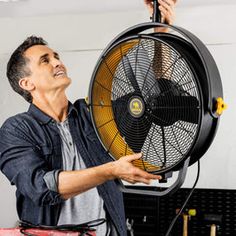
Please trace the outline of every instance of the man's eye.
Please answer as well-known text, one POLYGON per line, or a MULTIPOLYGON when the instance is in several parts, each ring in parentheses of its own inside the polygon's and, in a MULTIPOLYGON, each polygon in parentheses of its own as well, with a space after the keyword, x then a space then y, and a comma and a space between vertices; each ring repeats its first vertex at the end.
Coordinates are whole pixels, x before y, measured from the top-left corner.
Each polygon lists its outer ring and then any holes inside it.
POLYGON ((48 63, 50 61, 46 58, 45 58, 43 59, 42 60, 43 63, 48 63))

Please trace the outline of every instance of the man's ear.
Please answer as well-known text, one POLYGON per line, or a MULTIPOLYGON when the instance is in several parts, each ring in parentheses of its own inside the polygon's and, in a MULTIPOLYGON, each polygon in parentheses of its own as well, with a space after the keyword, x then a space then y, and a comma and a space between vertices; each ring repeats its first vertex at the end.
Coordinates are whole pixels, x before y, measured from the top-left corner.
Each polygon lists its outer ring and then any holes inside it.
POLYGON ((23 89, 30 92, 33 90, 34 90, 35 86, 34 85, 29 77, 25 77, 19 80, 19 86, 23 89))

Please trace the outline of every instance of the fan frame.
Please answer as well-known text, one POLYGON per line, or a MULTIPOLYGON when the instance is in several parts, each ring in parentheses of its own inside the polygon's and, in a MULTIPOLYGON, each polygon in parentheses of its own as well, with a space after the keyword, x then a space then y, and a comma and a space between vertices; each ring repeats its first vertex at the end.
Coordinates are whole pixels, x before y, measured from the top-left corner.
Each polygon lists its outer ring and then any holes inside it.
MULTIPOLYGON (((89 102, 93 101, 92 92, 94 81, 96 74, 103 59, 114 47, 125 41, 146 35, 148 38, 152 37, 151 34, 139 34, 143 31, 158 27, 168 27, 180 34, 184 38, 177 37, 187 43, 192 47, 202 63, 206 76, 207 91, 204 91, 198 79, 195 80, 198 88, 199 96, 201 100, 201 116, 200 121, 195 139, 192 143, 188 153, 175 164, 168 168, 163 169, 153 172, 157 174, 167 173, 166 172, 179 170, 183 165, 184 160, 191 155, 190 165, 196 162, 206 152, 214 138, 218 126, 219 116, 216 112, 215 106, 215 102, 218 97, 223 97, 222 85, 218 69, 213 58, 208 50, 202 42, 194 35, 188 31, 179 27, 153 22, 154 23, 147 22, 149 23, 142 23, 127 29, 120 34, 105 48, 97 62, 90 82, 89 91, 89 102), (207 129, 211 124, 211 129, 204 134, 206 128, 207 129), (210 69, 214 66, 214 70, 210 69), (207 139, 207 144, 204 143, 207 139)), ((97 136, 104 149, 107 150, 102 141, 98 133, 94 122, 92 109, 90 109, 91 118, 97 136)), ((196 72, 191 68, 191 64, 185 57, 185 60, 190 68, 191 73, 196 72)), ((113 160, 118 160, 112 156, 108 151, 113 160)), ((164 41, 162 41, 170 47, 172 46, 164 41)), ((194 80, 197 75, 194 74, 194 80)), ((164 35, 168 35, 168 33, 164 33, 164 35)), ((161 41, 159 37, 157 41, 161 41)), ((153 36, 155 41, 157 39, 153 36)))
MULTIPOLYGON (((90 107, 94 106, 93 105, 92 103, 93 99, 92 94, 94 81, 101 64, 106 56, 119 45, 128 41, 140 39, 150 39, 154 41, 160 42, 166 45, 174 51, 179 55, 181 54, 174 48, 170 45, 164 41, 158 38, 158 39, 151 35, 141 34, 143 35, 138 35, 130 36, 123 38, 118 41, 117 41, 107 50, 102 54, 97 63, 97 65, 94 71, 92 82, 91 82, 89 90, 89 95, 90 107)), ((201 129, 203 114, 204 110, 202 105, 201 105, 199 111, 198 125, 196 133, 194 139, 189 147, 187 152, 185 153, 181 159, 180 159, 174 164, 170 166, 160 170, 154 171, 149 173, 160 174, 168 172, 173 169, 178 169, 183 163, 190 155, 195 145, 196 141, 199 137, 199 132, 201 129)), ((188 69, 193 75, 194 82, 196 85, 198 95, 200 104, 204 104, 203 103, 203 96, 200 88, 200 84, 198 79, 196 79, 197 76, 194 70, 195 69, 192 69, 190 64, 187 58, 183 58, 188 69)), ((90 109, 91 116, 92 118, 92 122, 97 136, 104 149, 107 150, 107 148, 104 144, 96 128, 96 124, 94 122, 94 118, 93 109, 90 109)), ((114 160, 118 160, 114 157, 108 152, 108 153, 111 157, 114 160)))

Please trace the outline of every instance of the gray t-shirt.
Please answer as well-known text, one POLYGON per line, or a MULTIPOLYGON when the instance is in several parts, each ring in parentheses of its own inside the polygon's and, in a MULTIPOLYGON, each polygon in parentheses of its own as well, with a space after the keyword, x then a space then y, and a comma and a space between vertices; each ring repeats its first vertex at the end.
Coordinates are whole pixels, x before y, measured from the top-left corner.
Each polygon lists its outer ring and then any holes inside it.
MULTIPOLYGON (((63 202, 59 218, 58 225, 69 224, 79 224, 98 219, 106 217, 104 207, 104 202, 102 198, 98 194, 97 188, 93 188, 63 202)), ((68 120, 64 120, 66 121, 57 124, 60 131, 60 135, 61 139, 63 164, 63 169, 68 171, 73 170, 78 170, 85 169, 86 167, 84 162, 77 150, 76 146, 73 140, 70 132, 68 120)), ((106 236, 107 227, 106 222, 96 228, 96 236, 106 236)), ((47 185, 51 190, 56 188, 53 184, 51 172, 44 178, 47 185)))

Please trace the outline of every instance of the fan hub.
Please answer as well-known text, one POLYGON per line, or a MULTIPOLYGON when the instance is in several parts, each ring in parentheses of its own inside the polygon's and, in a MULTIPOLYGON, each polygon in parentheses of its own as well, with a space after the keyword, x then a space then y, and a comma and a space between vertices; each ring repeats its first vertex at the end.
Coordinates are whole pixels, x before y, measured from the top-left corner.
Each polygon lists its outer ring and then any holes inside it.
POLYGON ((144 114, 145 108, 145 104, 142 98, 137 96, 133 96, 129 99, 128 104, 128 110, 131 116, 135 118, 139 118, 144 114))

